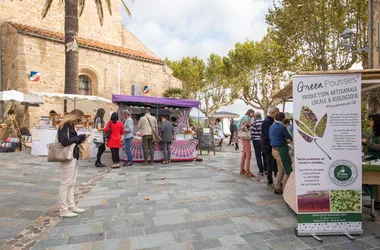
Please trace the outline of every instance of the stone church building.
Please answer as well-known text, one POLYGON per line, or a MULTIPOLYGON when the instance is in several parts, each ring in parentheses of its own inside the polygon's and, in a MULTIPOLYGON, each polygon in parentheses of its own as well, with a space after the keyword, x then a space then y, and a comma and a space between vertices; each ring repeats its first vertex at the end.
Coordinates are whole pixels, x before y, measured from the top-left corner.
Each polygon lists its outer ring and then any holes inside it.
MULTIPOLYGON (((172 72, 157 56, 122 25, 121 8, 121 1, 112 1, 112 16, 105 10, 104 25, 100 25, 94 1, 86 1, 85 11, 79 21, 79 70, 80 94, 99 96, 110 100, 113 94, 118 94, 119 73, 120 71, 120 94, 132 95, 132 85, 139 85, 141 89, 145 86, 149 86, 150 91, 141 95, 161 96, 166 89, 172 87, 182 87, 181 81, 172 76, 172 72)), ((16 0, 0 0, 1 42, 1 90, 15 89, 24 93, 37 92, 45 92, 64 93, 64 71, 65 67, 64 50, 64 7, 62 1, 53 1, 52 6, 47 16, 42 20, 41 13, 45 0, 22 1, 16 0), (31 72, 39 72, 40 78, 37 82, 30 79, 31 72)), ((53 108, 42 105, 37 113, 48 112, 53 108)), ((58 114, 63 111, 63 107, 56 106, 58 114)), ((36 108, 31 111, 37 112, 36 108)))

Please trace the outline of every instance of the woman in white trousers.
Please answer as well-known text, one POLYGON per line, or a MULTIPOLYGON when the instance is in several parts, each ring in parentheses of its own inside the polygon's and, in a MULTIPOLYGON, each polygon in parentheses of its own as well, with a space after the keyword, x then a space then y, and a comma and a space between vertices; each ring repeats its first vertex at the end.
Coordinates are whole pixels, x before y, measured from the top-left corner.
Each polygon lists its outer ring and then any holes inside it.
POLYGON ((74 199, 74 190, 78 173, 79 147, 77 146, 86 139, 86 135, 78 135, 75 129, 75 126, 82 121, 84 114, 81 110, 74 110, 64 117, 58 128, 58 141, 65 147, 75 144, 73 151, 73 160, 61 163, 61 184, 59 190, 59 194, 58 198, 60 217, 76 217, 78 213, 82 213, 86 210, 76 207, 74 199))

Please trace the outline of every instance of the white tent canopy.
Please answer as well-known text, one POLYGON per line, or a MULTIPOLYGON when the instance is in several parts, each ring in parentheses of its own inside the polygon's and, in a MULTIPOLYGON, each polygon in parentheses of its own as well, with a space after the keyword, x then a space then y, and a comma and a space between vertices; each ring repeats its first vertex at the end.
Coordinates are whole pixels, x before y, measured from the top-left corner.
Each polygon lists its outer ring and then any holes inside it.
POLYGON ((0 92, 0 102, 5 102, 9 101, 14 102, 18 102, 25 105, 34 106, 39 106, 40 104, 44 104, 44 101, 40 99, 30 95, 25 94, 21 92, 14 90, 10 90, 8 91, 4 91, 0 92))
POLYGON ((74 101, 83 100, 97 101, 109 103, 112 103, 112 101, 101 97, 95 96, 84 95, 66 94, 56 93, 38 92, 32 92, 31 94, 35 96, 45 97, 56 98, 61 98, 70 100, 74 101))

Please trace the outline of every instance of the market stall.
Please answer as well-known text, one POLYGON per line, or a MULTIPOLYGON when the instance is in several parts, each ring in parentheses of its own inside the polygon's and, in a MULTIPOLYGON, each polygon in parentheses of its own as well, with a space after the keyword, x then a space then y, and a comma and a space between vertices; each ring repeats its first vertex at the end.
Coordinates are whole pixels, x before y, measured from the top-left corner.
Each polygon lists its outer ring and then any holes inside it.
MULTIPOLYGON (((293 163, 293 170, 287 182, 283 195, 285 201, 298 215, 299 224, 297 229, 300 236, 311 235, 338 234, 347 233, 358 234, 362 233, 361 222, 361 207, 362 201, 360 196, 362 184, 379 185, 380 164, 362 162, 360 158, 361 152, 361 130, 360 117, 361 113, 360 100, 360 91, 369 91, 380 86, 380 70, 350 70, 345 71, 299 72, 293 78, 293 82, 274 95, 273 98, 280 99, 284 102, 292 102, 297 99, 297 105, 294 105, 294 114, 298 116, 295 120, 295 143, 303 146, 295 146, 296 159, 293 163), (337 201, 338 195, 352 195, 349 205, 340 201, 339 207, 337 201), (328 202, 328 207, 321 209, 324 201, 328 202), (309 149, 310 144, 314 149, 316 153, 309 149), (319 125, 319 121, 324 121, 323 125, 319 125), (309 213, 314 213, 314 217, 310 217, 309 213), (310 130, 310 125, 316 129, 310 130), (324 224, 317 224, 322 220, 324 224), (327 136, 322 136, 326 131, 327 136), (309 202, 303 204, 303 200, 309 202), (335 222, 346 222, 339 224, 335 222), (311 184, 311 188, 306 186, 311 184)), ((371 188, 372 205, 375 195, 375 188, 371 188)), ((372 206, 371 217, 377 218, 372 206)))
POLYGON ((22 126, 24 126, 26 115, 30 106, 37 107, 44 103, 41 99, 31 96, 15 90, 11 90, 7 91, 0 91, 0 102, 8 104, 8 106, 4 114, 4 122, 0 124, 0 152, 13 152, 21 148, 21 143, 26 147, 30 147, 26 136, 24 137, 21 131, 22 126), (18 122, 17 115, 14 109, 15 102, 20 103, 24 106, 23 118, 20 126, 18 122), (10 115, 8 114, 13 113, 10 115))
MULTIPOLYGON (((112 101, 118 105, 118 112, 122 122, 125 122, 121 115, 124 110, 129 110, 135 126, 134 133, 134 138, 131 144, 132 157, 134 162, 144 162, 143 153, 142 139, 137 128, 138 121, 145 113, 145 107, 151 107, 151 114, 156 117, 159 124, 160 124, 160 116, 168 116, 170 121, 174 127, 175 131, 175 139, 171 146, 171 161, 191 161, 196 159, 196 148, 198 141, 193 139, 193 133, 189 127, 188 120, 191 109, 200 107, 198 101, 180 99, 137 96, 117 95, 113 95, 112 101)), ((163 153, 161 144, 157 143, 155 146, 155 150, 154 161, 163 161, 163 153)), ((121 146, 120 153, 120 159, 127 162, 124 145, 121 146)))
MULTIPOLYGON (((72 110, 78 108, 82 110, 85 114, 85 115, 81 123, 76 126, 77 134, 88 134, 90 135, 93 128, 94 115, 99 107, 105 108, 108 113, 112 112, 112 110, 116 110, 116 106, 111 101, 107 99, 95 96, 77 95, 54 93, 48 93, 32 92, 31 95, 45 99, 46 107, 38 111, 39 117, 35 116, 34 126, 31 130, 32 140, 32 148, 31 153, 32 155, 47 156, 48 153, 46 145, 52 143, 56 140, 57 130, 57 126, 62 120, 65 114, 63 111, 63 101, 64 99, 68 100, 68 110, 72 110)), ((96 144, 92 143, 90 136, 89 141, 91 149, 91 156, 92 158, 96 157, 97 151, 96 144)))

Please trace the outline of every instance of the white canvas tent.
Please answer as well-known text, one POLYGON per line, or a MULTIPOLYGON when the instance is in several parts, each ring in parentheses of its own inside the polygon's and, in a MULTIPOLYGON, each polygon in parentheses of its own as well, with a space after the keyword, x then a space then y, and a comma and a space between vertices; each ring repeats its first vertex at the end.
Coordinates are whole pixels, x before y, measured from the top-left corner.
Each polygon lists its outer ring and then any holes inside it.
POLYGON ((75 103, 78 101, 88 100, 91 101, 96 101, 101 102, 112 103, 112 101, 101 97, 95 96, 84 95, 66 94, 57 93, 39 92, 32 92, 31 94, 35 96, 43 97, 56 98, 60 98, 64 99, 71 100, 75 103))
POLYGON ((6 101, 14 102, 18 102, 24 105, 35 106, 39 106, 40 104, 44 104, 44 101, 39 98, 29 95, 23 93, 15 90, 11 90, 7 91, 4 91, 0 92, 0 102, 8 102, 6 101))

